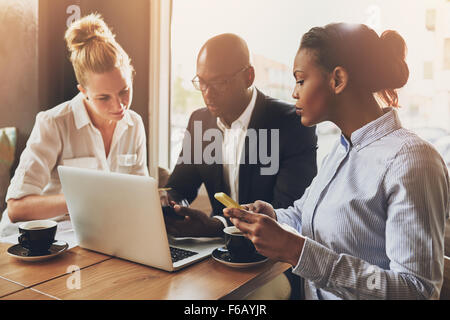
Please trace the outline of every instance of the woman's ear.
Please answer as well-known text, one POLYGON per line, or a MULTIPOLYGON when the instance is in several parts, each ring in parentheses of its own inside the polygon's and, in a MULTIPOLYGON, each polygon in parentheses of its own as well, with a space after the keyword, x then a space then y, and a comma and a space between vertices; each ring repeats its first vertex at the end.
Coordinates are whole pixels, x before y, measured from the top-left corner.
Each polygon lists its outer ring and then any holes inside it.
POLYGON ((340 66, 336 66, 332 73, 332 79, 331 83, 333 92, 338 95, 338 94, 342 93, 348 84, 349 77, 346 69, 340 66))
POLYGON ((84 95, 87 100, 88 100, 87 93, 87 91, 79 84, 78 83, 77 88, 83 95, 84 95))
POLYGON ((86 90, 79 84, 78 83, 77 88, 78 90, 84 94, 86 94, 86 90))

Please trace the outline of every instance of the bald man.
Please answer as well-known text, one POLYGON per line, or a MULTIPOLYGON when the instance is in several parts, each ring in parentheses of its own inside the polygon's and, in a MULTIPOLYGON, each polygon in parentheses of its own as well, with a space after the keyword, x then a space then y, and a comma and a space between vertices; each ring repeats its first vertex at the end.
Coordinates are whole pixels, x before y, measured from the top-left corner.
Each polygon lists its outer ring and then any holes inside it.
MULTIPOLYGON (((225 192, 240 204, 252 203, 256 200, 263 200, 272 204, 274 208, 285 208, 301 197, 317 172, 316 159, 317 139, 314 127, 309 128, 302 126, 300 118, 295 111, 295 106, 267 96, 254 87, 255 71, 250 62, 250 55, 246 42, 235 34, 222 34, 208 40, 201 49, 197 58, 197 73, 192 81, 195 88, 201 91, 206 108, 198 109, 192 113, 186 131, 186 135, 178 162, 166 186, 172 188, 169 195, 175 200, 187 199, 190 204, 197 196, 200 187, 204 182, 213 209, 212 213, 205 213, 186 207, 175 205, 175 212, 184 219, 165 218, 168 233, 177 237, 191 236, 204 237, 222 236, 224 228, 232 223, 223 217, 223 205, 213 198, 216 192, 225 192)), ((286 278, 279 278, 273 281, 266 290, 258 291, 254 298, 260 298, 259 294, 263 291, 263 298, 267 298, 266 292, 275 292, 274 287, 283 288, 290 286, 274 285, 277 281, 286 282, 286 278)), ((292 288, 300 288, 290 272, 285 272, 292 288)), ((299 290, 295 289, 291 297, 295 297, 299 290)), ((276 298, 272 294, 268 298, 276 298)))
POLYGON ((240 204, 251 203, 258 199, 267 201, 277 208, 287 208, 296 200, 300 198, 317 173, 316 158, 317 140, 314 127, 308 128, 301 125, 300 117, 296 114, 294 106, 267 96, 253 86, 255 71, 250 62, 249 50, 245 41, 235 34, 221 34, 208 40, 200 50, 197 60, 197 73, 193 81, 194 86, 201 91, 206 107, 193 112, 188 123, 185 139, 178 163, 172 173, 167 184, 173 190, 169 194, 175 199, 186 198, 190 204, 197 196, 200 186, 204 182, 213 210, 212 214, 205 214, 193 209, 175 206, 177 213, 190 219, 178 220, 166 219, 168 232, 175 236, 205 236, 210 237, 223 235, 223 227, 232 223, 223 217, 223 205, 213 198, 216 192, 225 192, 240 204), (208 151, 215 149, 210 158, 208 151))

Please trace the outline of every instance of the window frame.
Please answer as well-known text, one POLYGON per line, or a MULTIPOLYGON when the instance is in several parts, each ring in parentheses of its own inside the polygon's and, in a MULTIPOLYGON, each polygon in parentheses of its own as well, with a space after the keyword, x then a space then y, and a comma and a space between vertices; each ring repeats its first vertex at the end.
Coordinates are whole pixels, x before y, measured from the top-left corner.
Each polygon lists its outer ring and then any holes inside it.
POLYGON ((150 31, 149 96, 149 118, 148 141, 148 164, 150 176, 158 180, 158 167, 169 168, 170 150, 170 116, 171 74, 171 32, 172 0, 151 0, 150 5, 150 31))

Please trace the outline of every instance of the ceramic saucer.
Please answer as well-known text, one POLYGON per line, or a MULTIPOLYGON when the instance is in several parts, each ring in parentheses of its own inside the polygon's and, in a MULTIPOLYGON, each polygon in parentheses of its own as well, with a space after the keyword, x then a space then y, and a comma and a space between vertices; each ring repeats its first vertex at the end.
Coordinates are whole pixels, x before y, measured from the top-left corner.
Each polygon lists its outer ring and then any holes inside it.
POLYGON ((269 259, 257 253, 250 259, 247 261, 233 261, 227 249, 223 247, 221 247, 216 249, 212 252, 212 257, 217 261, 230 267, 237 268, 245 268, 250 267, 261 264, 267 261, 269 259))
POLYGON ((19 244, 14 245, 7 249, 7 253, 11 256, 21 260, 30 262, 41 261, 49 259, 54 257, 66 251, 69 246, 66 242, 62 241, 56 241, 45 254, 37 255, 33 254, 27 249, 23 247, 19 244))

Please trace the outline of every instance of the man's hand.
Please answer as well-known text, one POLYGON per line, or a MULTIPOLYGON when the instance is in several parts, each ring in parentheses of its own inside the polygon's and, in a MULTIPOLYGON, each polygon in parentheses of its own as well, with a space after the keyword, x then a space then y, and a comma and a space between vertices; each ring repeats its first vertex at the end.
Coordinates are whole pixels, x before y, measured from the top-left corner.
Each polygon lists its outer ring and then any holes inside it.
POLYGON ((185 218, 182 220, 176 220, 169 217, 165 217, 166 227, 168 233, 175 237, 218 237, 223 235, 223 224, 220 220, 208 217, 205 213, 191 208, 178 205, 174 205, 175 213, 185 218))

